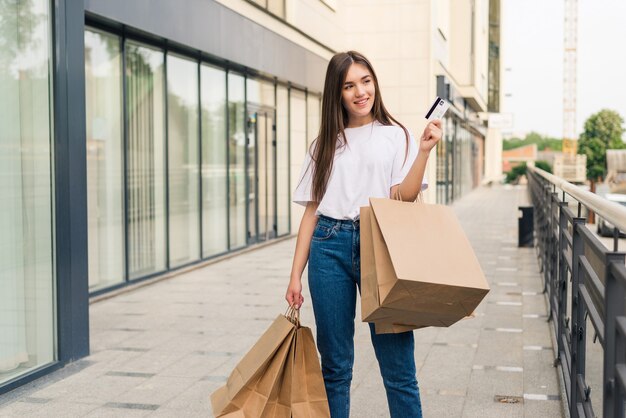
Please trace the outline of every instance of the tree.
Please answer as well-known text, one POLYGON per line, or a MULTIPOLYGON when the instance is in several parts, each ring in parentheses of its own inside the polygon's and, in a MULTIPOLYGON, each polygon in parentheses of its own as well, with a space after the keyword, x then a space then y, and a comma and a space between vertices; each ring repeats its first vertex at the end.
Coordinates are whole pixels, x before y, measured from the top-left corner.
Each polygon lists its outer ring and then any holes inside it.
MULTIPOLYGON (((506 172, 505 183, 510 184, 515 184, 519 181, 519 177, 527 175, 527 166, 525 162, 512 168, 512 171, 506 172)), ((539 168, 552 174, 552 168, 548 162, 543 160, 539 160, 534 163, 535 167, 539 168)))
POLYGON ((535 132, 530 132, 523 138, 512 138, 503 141, 503 150, 509 150, 532 144, 537 144, 537 150, 542 151, 548 148, 554 151, 561 151, 562 147, 562 143, 561 139, 544 136, 535 132))
POLYGON ((584 131, 580 136, 578 143, 578 153, 587 155, 587 178, 591 181, 592 187, 592 191, 595 191, 595 182, 602 181, 606 173, 606 149, 619 149, 626 148, 623 138, 625 130, 623 126, 624 120, 616 111, 605 109, 597 113, 590 116, 586 121, 584 127, 584 131))
MULTIPOLYGON (((590 116, 586 121, 584 125, 584 131, 580 136, 578 143, 578 153, 587 155, 586 166, 586 176, 590 181, 590 191, 595 193, 596 189, 596 183, 603 180, 607 170, 606 159, 606 149, 620 149, 626 147, 623 138, 625 130, 623 126, 624 120, 616 111, 605 109, 597 113, 590 116)), ((595 223, 595 216, 593 212, 589 210, 589 223, 595 223)))

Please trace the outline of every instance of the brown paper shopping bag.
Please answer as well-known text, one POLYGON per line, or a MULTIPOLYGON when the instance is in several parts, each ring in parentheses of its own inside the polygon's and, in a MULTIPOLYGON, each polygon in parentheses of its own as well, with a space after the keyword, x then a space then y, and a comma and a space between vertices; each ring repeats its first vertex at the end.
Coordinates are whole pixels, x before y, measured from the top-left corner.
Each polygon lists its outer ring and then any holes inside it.
POLYGON ((274 386, 270 395, 267 403, 260 417, 261 418, 292 418, 291 403, 291 389, 293 378, 295 358, 296 337, 294 333, 294 338, 292 339, 286 361, 285 361, 280 378, 274 386))
POLYGON ((471 314, 490 289, 468 240, 451 208, 440 205, 407 203, 389 199, 371 198, 369 207, 361 208, 361 264, 362 320, 375 323, 377 333, 400 332, 427 326, 448 326, 471 314))
POLYGON ((296 324, 288 319, 285 315, 279 315, 266 331, 237 365, 229 377, 225 385, 216 390, 211 396, 211 400, 213 411, 216 417, 228 416, 232 413, 236 413, 233 417, 241 416, 241 412, 245 418, 257 418, 261 415, 276 384, 281 375, 289 353, 296 331, 296 324))
POLYGON ((330 418, 330 412, 318 355, 311 329, 307 327, 299 327, 296 333, 295 344, 295 353, 292 386, 291 387, 291 409, 293 418, 330 418))

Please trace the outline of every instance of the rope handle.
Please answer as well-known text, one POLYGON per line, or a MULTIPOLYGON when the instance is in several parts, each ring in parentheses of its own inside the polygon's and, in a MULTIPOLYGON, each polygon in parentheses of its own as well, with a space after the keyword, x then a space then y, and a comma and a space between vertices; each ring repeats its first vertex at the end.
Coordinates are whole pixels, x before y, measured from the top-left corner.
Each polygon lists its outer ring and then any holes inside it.
POLYGON ((300 314, 299 309, 295 307, 297 305, 293 305, 288 307, 284 315, 287 319, 299 328, 300 326, 300 314))

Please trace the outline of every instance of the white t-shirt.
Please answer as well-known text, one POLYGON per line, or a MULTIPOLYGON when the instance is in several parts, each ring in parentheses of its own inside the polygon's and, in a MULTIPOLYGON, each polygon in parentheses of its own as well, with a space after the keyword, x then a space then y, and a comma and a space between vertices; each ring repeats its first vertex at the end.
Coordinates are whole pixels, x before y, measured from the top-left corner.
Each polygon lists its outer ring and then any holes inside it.
MULTIPOLYGON (((317 209, 316 215, 323 215, 336 219, 359 219, 360 207, 369 205, 369 197, 389 198, 391 187, 401 183, 409 171, 419 151, 415 139, 410 135, 408 155, 405 162, 406 144, 406 137, 403 129, 397 126, 385 126, 376 121, 360 127, 345 129, 347 145, 336 150, 332 172, 324 195, 317 209)), ((294 202, 306 206, 307 202, 312 201, 311 192, 313 167, 314 163, 309 152, 307 152, 301 172, 300 179, 294 192, 294 202)), ((422 190, 426 189, 428 185, 425 179, 422 184, 422 190)))

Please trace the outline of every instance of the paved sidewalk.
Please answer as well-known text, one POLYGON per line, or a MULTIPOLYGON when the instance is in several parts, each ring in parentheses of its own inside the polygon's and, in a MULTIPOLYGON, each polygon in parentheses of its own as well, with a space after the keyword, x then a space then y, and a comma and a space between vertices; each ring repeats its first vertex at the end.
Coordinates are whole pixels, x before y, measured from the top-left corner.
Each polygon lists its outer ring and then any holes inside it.
MULTIPOLYGON (((283 297, 288 278, 295 240, 288 240, 93 304, 90 309, 92 355, 0 398, 0 417, 26 416, 33 417, 211 417, 209 394, 222 384, 236 363, 275 317, 285 309, 283 297)), ((534 249, 517 249, 517 206, 527 203, 525 188, 478 188, 453 205, 475 249, 492 289, 471 320, 464 320, 448 329, 432 328, 416 331, 416 361, 425 417, 562 417, 556 370, 552 366, 553 354, 544 298, 534 249), (496 400, 499 395, 517 403, 503 403, 496 400)), ((352 394, 352 417, 388 417, 385 394, 371 344, 367 325, 359 322, 357 326, 355 367, 352 394)), ((314 327, 309 294, 305 289, 305 303, 302 313, 303 324, 314 327)))

